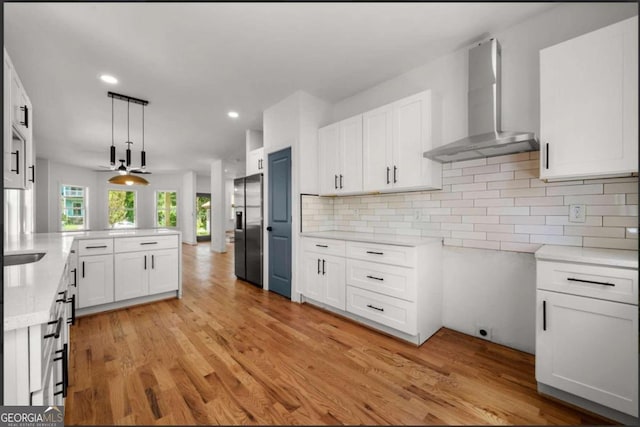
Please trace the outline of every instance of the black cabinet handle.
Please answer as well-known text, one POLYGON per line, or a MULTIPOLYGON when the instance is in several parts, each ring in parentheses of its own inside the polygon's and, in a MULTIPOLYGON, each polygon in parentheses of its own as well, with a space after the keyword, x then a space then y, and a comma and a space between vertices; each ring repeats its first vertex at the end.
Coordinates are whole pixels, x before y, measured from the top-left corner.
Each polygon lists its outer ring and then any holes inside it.
POLYGON ((344 188, 343 187, 343 175, 341 174, 339 175, 340 189, 344 188))
POLYGON ((384 309, 382 308, 377 307, 370 304, 367 304, 367 307, 381 312, 384 312, 384 309))
POLYGON ((321 272, 321 260, 319 259, 317 260, 318 264, 317 269, 318 269, 317 274, 320 274, 321 272))
POLYGON ((152 265, 152 269, 155 269, 155 262, 154 260, 155 256, 153 255, 151 255, 152 265))
POLYGON ((147 255, 145 255, 144 258, 144 270, 147 270, 147 255))
POLYGON ((549 143, 546 143, 545 148, 545 158, 546 156, 545 163, 545 169, 549 169, 549 143))
POLYGON ((394 164, 393 171, 393 182, 396 183, 397 183, 397 169, 398 169, 394 164))
POLYGON ((88 246, 84 249, 100 249, 107 248, 107 245, 100 245, 96 246, 88 246))
POLYGON ((324 248, 328 248, 328 246, 326 245, 317 244, 314 246, 324 248))
POLYGON ((390 173, 390 169, 388 166, 386 169, 386 183, 389 184, 390 184, 390 179, 389 177, 390 173))
POLYGON ((338 187, 337 181, 338 177, 337 175, 334 175, 334 189, 337 189, 338 187))
POLYGON ((141 242, 140 245, 154 245, 159 243, 156 241, 152 242, 141 242))
POLYGON ((612 283, 595 281, 585 280, 573 278, 567 278, 567 281, 581 282, 584 283, 597 284, 601 285, 614 287, 616 285, 612 283))
POLYGON ((61 385, 63 387, 62 391, 54 393, 54 395, 58 395, 62 394, 64 398, 67 396, 68 380, 68 345, 64 344, 62 350, 55 351, 56 354, 61 354, 61 356, 53 359, 55 361, 62 361, 62 374, 63 378, 61 382, 56 383, 56 387, 61 385))
POLYGON ((375 276, 368 275, 365 277, 372 279, 380 281, 384 281, 384 278, 375 277, 375 276))
POLYGON ((71 286, 77 287, 77 268, 72 269, 74 278, 73 283, 71 283, 71 286))
POLYGON ((54 333, 46 334, 44 336, 45 340, 46 339, 53 337, 57 339, 60 337, 60 334, 62 326, 62 317, 59 317, 56 321, 52 321, 47 323, 49 325, 56 324, 56 328, 54 333))
POLYGON ((35 183, 35 165, 31 165, 33 166, 29 166, 29 169, 31 169, 31 179, 29 179, 30 182, 35 183))
POLYGON ((19 175, 20 173, 20 151, 18 150, 14 151, 16 152, 11 152, 12 155, 16 155, 16 167, 15 169, 11 169, 12 172, 14 172, 19 175))
POLYGON ((85 263, 83 260, 82 265, 82 278, 86 277, 85 276, 85 263))
POLYGON ((24 120, 19 123, 21 124, 27 128, 29 127, 29 110, 27 105, 20 107, 21 111, 25 112, 24 113, 24 120))
POLYGON ((323 258, 322 263, 322 273, 324 276, 326 272, 325 269, 325 261, 323 258))
POLYGON ((543 301, 543 308, 542 306, 543 312, 543 331, 546 331, 546 301, 543 301))
POLYGON ((70 299, 69 298, 66 302, 71 304, 71 317, 67 322, 68 324, 73 325, 75 324, 75 320, 76 316, 75 311, 75 294, 73 294, 70 299))
POLYGON ((62 292, 58 292, 58 295, 62 295, 62 298, 60 298, 56 299, 56 302, 67 302, 67 292, 66 290, 62 292))
POLYGON ((384 255, 384 253, 382 252, 370 251, 366 251, 366 253, 371 254, 380 255, 384 255))

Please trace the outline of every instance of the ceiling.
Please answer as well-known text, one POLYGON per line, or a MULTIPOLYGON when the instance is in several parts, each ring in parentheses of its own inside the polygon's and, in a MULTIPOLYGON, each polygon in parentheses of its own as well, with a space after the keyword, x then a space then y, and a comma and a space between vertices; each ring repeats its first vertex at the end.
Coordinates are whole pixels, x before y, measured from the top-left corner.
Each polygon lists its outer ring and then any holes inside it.
MULTIPOLYGON (((4 42, 34 106, 34 130, 38 157, 93 168, 108 164, 108 147, 111 142, 111 100, 106 95, 108 90, 150 100, 145 110, 145 142, 149 169, 155 172, 194 170, 200 175, 209 175, 211 159, 222 158, 231 176, 244 172, 245 130, 262 128, 262 111, 297 90, 303 90, 334 103, 462 46, 482 35, 495 33, 556 5, 547 3, 226 3, 4 3, 4 42), (97 78, 103 72, 117 77, 120 83, 110 86, 97 78), (235 120, 226 116, 230 109, 241 115, 235 120)), ((119 154, 125 149, 127 102, 115 101, 115 141, 119 154)), ((134 165, 138 164, 141 139, 140 105, 131 104, 131 139, 134 143, 134 165)))

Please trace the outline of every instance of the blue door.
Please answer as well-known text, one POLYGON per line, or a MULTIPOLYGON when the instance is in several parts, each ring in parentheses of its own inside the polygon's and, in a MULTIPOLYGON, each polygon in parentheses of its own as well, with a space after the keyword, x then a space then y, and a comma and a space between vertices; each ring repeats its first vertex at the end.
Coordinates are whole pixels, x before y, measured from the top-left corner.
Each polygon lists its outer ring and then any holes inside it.
POLYGON ((268 219, 269 269, 269 279, 268 286, 269 290, 289 298, 291 297, 291 274, 292 268, 291 257, 291 222, 292 218, 291 211, 291 147, 268 155, 268 175, 269 197, 268 219))

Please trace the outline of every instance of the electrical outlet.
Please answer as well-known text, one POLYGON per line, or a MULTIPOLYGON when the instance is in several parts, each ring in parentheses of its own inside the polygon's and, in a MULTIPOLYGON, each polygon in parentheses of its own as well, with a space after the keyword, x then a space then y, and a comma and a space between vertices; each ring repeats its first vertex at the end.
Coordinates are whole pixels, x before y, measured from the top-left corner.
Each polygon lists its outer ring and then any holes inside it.
POLYGON ((569 221, 572 222, 584 223, 586 220, 586 206, 583 204, 576 204, 574 205, 570 205, 569 210, 569 221))
POLYGON ((490 341, 492 340, 492 333, 491 328, 489 328, 485 326, 480 325, 476 325, 476 328, 475 335, 480 338, 490 341))

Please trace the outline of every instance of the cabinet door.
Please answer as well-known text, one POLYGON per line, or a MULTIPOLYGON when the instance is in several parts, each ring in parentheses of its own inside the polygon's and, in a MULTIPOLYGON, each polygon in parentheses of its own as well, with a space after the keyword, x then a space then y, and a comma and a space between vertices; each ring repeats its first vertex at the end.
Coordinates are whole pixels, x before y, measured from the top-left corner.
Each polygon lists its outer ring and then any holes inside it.
POLYGON ((323 256, 322 275, 323 286, 325 291, 325 303, 341 310, 346 310, 346 289, 345 280, 346 262, 344 258, 331 256, 323 256))
POLYGON ((11 74, 11 94, 10 92, 12 108, 11 110, 12 118, 12 124, 25 139, 31 124, 28 120, 29 107, 24 89, 20 80, 15 70, 11 74))
POLYGON ((25 94, 23 101, 27 107, 29 128, 25 130, 24 134, 25 142, 25 171, 24 173, 25 189, 32 189, 35 182, 35 163, 36 159, 35 146, 33 142, 33 113, 31 101, 29 99, 25 94))
POLYGON ((634 35, 625 41, 624 21, 545 49, 540 52, 541 171, 540 178, 553 179, 625 174, 637 171, 637 111, 631 118, 625 111, 629 104, 637 105, 637 88, 631 95, 630 88, 637 84, 637 67, 633 76, 633 66, 625 52, 633 49, 637 59, 637 27, 634 35))
POLYGON ((393 106, 393 148, 392 181, 394 188, 416 187, 422 184, 424 156, 423 155, 427 131, 426 126, 427 111, 429 108, 425 92, 395 102, 393 106))
POLYGON ((114 301, 114 269, 113 254, 101 255, 79 257, 78 294, 79 300, 78 307, 83 308, 101 304, 109 303, 114 301))
POLYGON ((321 272, 322 271, 321 258, 319 254, 305 252, 303 256, 304 288, 303 294, 307 297, 319 302, 324 302, 324 296, 321 272))
POLYGON ((151 257, 145 252, 133 252, 129 253, 121 253, 115 254, 115 279, 114 283, 115 291, 115 300, 118 301, 148 295, 149 291, 149 271, 151 267, 151 257))
POLYGON ((246 176, 252 175, 258 173, 259 173, 260 159, 260 152, 257 150, 253 150, 247 153, 246 166, 246 176))
POLYGON ((392 130, 392 105, 388 105, 368 112, 363 115, 363 187, 364 191, 377 191, 391 188, 392 178, 392 130))
POLYGON ((318 139, 319 138, 318 150, 319 158, 319 174, 320 194, 337 194, 339 186, 339 167, 340 123, 335 124, 319 129, 318 139))
POLYGON ((11 163, 12 159, 11 152, 12 131, 11 127, 11 100, 10 96, 11 86, 11 78, 12 68, 7 55, 5 51, 4 55, 3 68, 3 91, 4 95, 3 100, 3 132, 4 178, 4 187, 11 183, 13 179, 11 169, 11 163))
POLYGON ((363 187, 362 180, 363 143, 362 134, 362 115, 357 116, 340 122, 339 136, 339 173, 338 184, 340 193, 352 193, 362 191, 363 187))
POLYGON ((149 294, 153 294, 177 290, 179 283, 179 262, 178 249, 166 249, 166 250, 149 251, 150 264, 149 277, 149 294))
POLYGON ((536 377, 537 381, 557 388, 628 414, 638 417, 638 306, 546 291, 537 291, 536 377))

